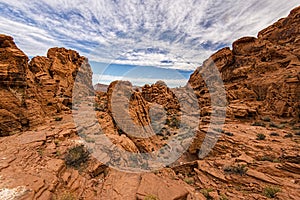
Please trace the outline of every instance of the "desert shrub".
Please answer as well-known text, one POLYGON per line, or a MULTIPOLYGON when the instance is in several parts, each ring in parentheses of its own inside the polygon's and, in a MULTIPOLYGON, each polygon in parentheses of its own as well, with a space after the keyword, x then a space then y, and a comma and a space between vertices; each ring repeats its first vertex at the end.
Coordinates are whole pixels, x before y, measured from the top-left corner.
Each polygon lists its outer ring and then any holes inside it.
POLYGON ((192 178, 185 178, 184 180, 186 183, 190 185, 195 183, 194 179, 192 178))
POLYGON ((201 189, 200 192, 205 196, 207 200, 212 200, 213 199, 210 195, 209 193, 214 191, 212 190, 214 189, 201 189))
POLYGON ((166 125, 167 125, 173 128, 179 128, 180 126, 180 122, 177 118, 176 116, 172 116, 171 119, 167 118, 166 121, 166 125))
POLYGON ((272 122, 268 125, 271 127, 280 129, 285 128, 285 124, 277 124, 273 122, 272 122))
POLYGON ((268 186, 264 188, 264 195, 269 198, 275 198, 277 193, 280 191, 280 190, 281 189, 276 186, 268 186))
POLYGON ((39 148, 37 151, 40 157, 41 155, 41 158, 44 154, 44 153, 43 149, 39 148))
POLYGON ((246 174, 247 170, 248 172, 247 165, 241 164, 243 165, 239 164, 237 165, 231 166, 227 166, 224 168, 224 172, 232 174, 238 174, 242 176, 242 175, 246 174))
POLYGON ((73 194, 69 192, 67 192, 63 193, 64 194, 51 198, 54 200, 77 200, 76 196, 73 194))
POLYGON ((220 194, 219 199, 222 200, 228 200, 228 197, 226 195, 222 194, 220 194))
POLYGON ((292 138, 293 136, 293 134, 291 133, 289 133, 285 135, 284 138, 292 138))
POLYGON ((225 132, 224 134, 228 136, 234 136, 234 134, 230 132, 225 132))
POLYGON ((261 118, 263 119, 262 120, 266 122, 270 122, 271 120, 269 116, 265 116, 261 118))
POLYGON ((265 140, 266 138, 267 137, 263 134, 257 134, 257 136, 256 140, 265 140))
POLYGON ((57 121, 62 121, 63 117, 55 117, 54 120, 57 121))
POLYGON ((293 125, 292 130, 297 130, 295 131, 300 130, 300 127, 294 126, 293 125))
POLYGON ((94 103, 93 106, 95 111, 103 111, 103 113, 106 109, 106 105, 104 104, 94 103))
POLYGON ((225 133, 225 131, 223 129, 219 128, 213 128, 213 130, 219 133, 225 133))
POLYGON ((259 160, 260 161, 267 161, 271 162, 276 163, 280 162, 280 160, 274 156, 264 155, 266 156, 262 156, 259 160))
POLYGON ((265 127, 266 125, 266 124, 262 122, 257 121, 253 123, 252 126, 258 126, 265 127))
POLYGON ((87 143, 95 143, 97 141, 95 139, 90 137, 86 137, 85 140, 87 143))
POLYGON ((65 156, 65 161, 67 166, 76 168, 80 167, 81 164, 84 163, 88 160, 90 154, 83 145, 78 145, 80 146, 76 146, 69 149, 65 156))
POLYGON ((279 133, 274 132, 270 133, 270 136, 275 136, 273 137, 281 136, 278 134, 279 133))
POLYGON ((273 157, 269 156, 268 157, 267 155, 262 157, 261 156, 260 161, 266 161, 273 162, 273 157))
POLYGON ((148 195, 143 199, 146 200, 159 200, 158 197, 157 197, 154 195, 148 195))

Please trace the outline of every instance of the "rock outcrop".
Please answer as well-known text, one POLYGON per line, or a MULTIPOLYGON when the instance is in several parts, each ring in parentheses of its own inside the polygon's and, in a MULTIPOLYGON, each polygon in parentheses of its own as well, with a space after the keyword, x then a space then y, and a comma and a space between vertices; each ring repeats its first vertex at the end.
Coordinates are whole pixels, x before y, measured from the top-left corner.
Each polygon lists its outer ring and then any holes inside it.
POLYGON ((48 51, 47 57, 34 57, 28 64, 29 59, 15 44, 11 36, 0 35, 0 78, 1 86, 0 91, 1 95, 0 104, 0 136, 5 136, 43 124, 44 118, 57 115, 63 111, 69 111, 72 105, 72 92, 75 80, 80 84, 86 85, 86 89, 79 92, 93 94, 91 79, 92 73, 89 65, 87 59, 81 56, 76 52, 72 50, 67 50, 63 48, 53 48, 48 51))
MULTIPOLYGON (((253 37, 244 37, 234 42, 231 50, 227 47, 219 51, 210 57, 210 59, 204 62, 204 66, 212 60, 220 72, 227 92, 227 98, 229 103, 228 114, 233 117, 241 119, 257 119, 258 116, 269 115, 280 118, 288 118, 299 122, 300 110, 300 81, 299 77, 300 69, 300 43, 299 36, 300 32, 299 25, 300 21, 299 16, 299 7, 292 11, 288 17, 280 20, 273 25, 260 32, 257 38, 253 37)), ((209 104, 209 98, 207 98, 208 91, 198 69, 191 76, 189 82, 196 91, 199 91, 198 96, 203 108, 209 104)))

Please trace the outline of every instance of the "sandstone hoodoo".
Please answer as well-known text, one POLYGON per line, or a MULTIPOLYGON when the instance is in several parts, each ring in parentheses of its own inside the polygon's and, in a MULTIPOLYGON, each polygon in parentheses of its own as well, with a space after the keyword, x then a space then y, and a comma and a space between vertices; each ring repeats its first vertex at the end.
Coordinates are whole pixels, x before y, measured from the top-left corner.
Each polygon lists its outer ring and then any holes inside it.
POLYGON ((15 44, 12 37, 0 34, 0 199, 31 199, 46 200, 85 199, 168 200, 188 200, 263 199, 298 200, 300 192, 300 57, 300 6, 291 11, 290 15, 260 32, 257 37, 244 37, 234 42, 231 48, 223 48, 211 56, 202 66, 209 65, 213 61, 220 73, 226 90, 227 104, 226 121, 222 129, 213 129, 218 134, 212 135, 208 132, 210 119, 212 115, 212 94, 201 75, 201 66, 192 74, 188 83, 193 89, 193 94, 185 92, 190 87, 170 88, 162 81, 135 89, 129 81, 114 81, 108 86, 99 84, 92 88, 92 71, 87 59, 74 51, 63 48, 50 48, 46 57, 38 56, 30 60, 15 44), (136 154, 161 152, 162 158, 168 157, 162 149, 170 146, 170 138, 178 138, 178 147, 189 142, 188 138, 193 130, 187 128, 196 123, 195 137, 188 149, 182 152, 179 159, 156 170, 140 173, 130 173, 119 171, 111 166, 122 166, 135 167, 143 165, 143 169, 147 169, 147 163, 137 160, 131 163, 121 154, 114 154, 113 148, 136 154), (205 137, 219 136, 217 143, 207 156, 201 159, 197 157, 205 137), (105 152, 96 156, 88 146, 104 146, 104 141, 98 141, 96 137, 105 135, 111 142, 110 155, 105 152), (92 109, 94 118, 80 117, 81 123, 74 123, 82 107, 92 109), (81 97, 94 100, 94 105, 88 101, 75 101, 81 97), (186 120, 182 116, 186 113, 196 117, 186 120), (138 128, 133 128, 127 124, 129 122, 138 128), (137 132, 142 135, 147 137, 138 137, 137 132), (200 106, 200 110, 192 109, 200 106), (186 105, 185 111, 182 102, 186 105))

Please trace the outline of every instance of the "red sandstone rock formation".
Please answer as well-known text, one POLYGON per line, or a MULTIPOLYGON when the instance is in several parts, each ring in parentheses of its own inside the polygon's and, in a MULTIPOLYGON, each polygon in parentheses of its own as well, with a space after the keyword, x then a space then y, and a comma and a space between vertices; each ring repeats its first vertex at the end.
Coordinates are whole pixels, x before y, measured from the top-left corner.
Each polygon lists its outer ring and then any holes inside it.
POLYGON ((4 136, 33 127, 40 125, 44 122, 44 118, 53 116, 69 109, 72 104, 72 90, 76 78, 78 83, 86 85, 86 90, 80 91, 86 93, 93 93, 91 79, 92 73, 89 65, 86 59, 74 51, 61 48, 53 48, 48 51, 47 57, 35 57, 28 63, 29 59, 15 44, 11 36, 0 35, 0 78, 1 86, 0 91, 1 95, 0 104, 0 136, 4 136))

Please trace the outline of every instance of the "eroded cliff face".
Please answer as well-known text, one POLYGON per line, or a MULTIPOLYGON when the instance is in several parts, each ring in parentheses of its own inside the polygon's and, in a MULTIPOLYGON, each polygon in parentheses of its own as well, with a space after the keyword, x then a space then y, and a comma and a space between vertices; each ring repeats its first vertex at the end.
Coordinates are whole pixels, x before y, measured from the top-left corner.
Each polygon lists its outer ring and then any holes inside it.
MULTIPOLYGON (((295 8, 288 17, 280 20, 273 25, 265 29, 258 34, 258 38, 252 37, 244 37, 234 42, 231 50, 227 47, 219 51, 210 57, 214 62, 221 74, 226 90, 229 104, 228 111, 229 116, 242 119, 254 119, 260 116, 268 115, 281 118, 289 118, 299 122, 300 106, 300 43, 299 35, 300 31, 299 26, 300 20, 299 13, 300 8, 295 8)), ((207 106, 209 101, 205 101, 205 94, 207 95, 209 91, 205 88, 205 84, 198 69, 191 76, 189 82, 195 90, 203 106, 207 106)), ((208 64, 210 60, 207 60, 204 65, 208 64)))
POLYGON ((1 86, 0 91, 1 95, 0 104, 0 136, 5 136, 43 124, 45 117, 53 117, 63 111, 69 111, 72 104, 72 91, 74 86, 75 78, 81 84, 86 85, 86 90, 80 92, 88 93, 92 93, 92 72, 87 60, 76 52, 72 50, 68 50, 63 48, 53 48, 48 51, 47 57, 36 56, 28 63, 29 59, 15 44, 11 36, 0 35, 0 78, 1 86))

